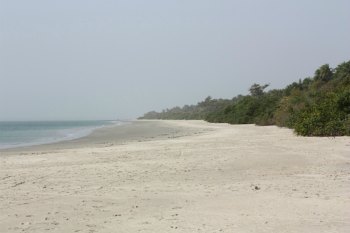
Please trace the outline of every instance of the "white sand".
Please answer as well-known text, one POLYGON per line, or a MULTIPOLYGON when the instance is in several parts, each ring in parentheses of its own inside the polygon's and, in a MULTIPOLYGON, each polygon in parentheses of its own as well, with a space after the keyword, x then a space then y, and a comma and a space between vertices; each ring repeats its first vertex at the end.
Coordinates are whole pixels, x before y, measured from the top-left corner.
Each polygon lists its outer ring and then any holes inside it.
POLYGON ((182 126, 192 130, 192 135, 149 140, 141 142, 133 141, 125 144, 64 149, 48 152, 23 155, 12 155, 0 154, 0 232, 119 232, 149 232, 155 233, 178 232, 303 232, 307 233, 336 232, 350 232, 350 137, 328 138, 307 138, 294 136, 290 130, 273 127, 259 127, 248 125, 209 124, 201 121, 168 121, 169 126, 174 127, 182 126), (192 128, 196 128, 202 133, 194 134, 192 128))

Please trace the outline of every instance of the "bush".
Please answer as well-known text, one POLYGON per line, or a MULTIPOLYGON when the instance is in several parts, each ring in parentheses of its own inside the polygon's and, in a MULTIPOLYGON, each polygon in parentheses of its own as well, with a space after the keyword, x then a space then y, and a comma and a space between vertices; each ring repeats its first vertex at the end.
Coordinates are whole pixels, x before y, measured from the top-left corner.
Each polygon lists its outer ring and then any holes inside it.
POLYGON ((289 85, 285 88, 281 90, 272 90, 265 92, 268 85, 253 84, 249 89, 250 95, 243 96, 239 95, 230 100, 220 99, 213 99, 209 96, 203 101, 195 105, 171 108, 159 113, 153 112, 145 114, 143 118, 162 119, 204 119, 210 122, 238 124, 275 125, 293 128, 298 135, 309 136, 331 136, 350 135, 350 61, 340 64, 337 68, 331 69, 327 64, 322 66, 316 70, 314 77, 300 80, 289 85))
POLYGON ((328 93, 328 94, 320 98, 319 101, 309 108, 307 108, 302 111, 294 116, 294 121, 292 125, 296 133, 300 135, 307 136, 338 136, 346 134, 348 130, 346 124, 348 118, 346 113, 342 111, 343 107, 343 95, 339 96, 334 93, 328 93))

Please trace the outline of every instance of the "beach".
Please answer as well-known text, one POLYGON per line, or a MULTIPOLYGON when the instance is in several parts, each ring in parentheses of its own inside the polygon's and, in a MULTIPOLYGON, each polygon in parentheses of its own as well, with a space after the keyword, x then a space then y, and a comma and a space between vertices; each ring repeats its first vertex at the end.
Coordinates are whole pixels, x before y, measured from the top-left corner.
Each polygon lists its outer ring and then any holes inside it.
POLYGON ((59 143, 0 151, 0 232, 131 232, 147 232, 152 233, 175 232, 297 232, 311 233, 330 232, 350 232, 350 137, 297 137, 290 129, 268 126, 213 124, 202 121, 136 121, 129 124, 98 129, 87 137, 59 143))

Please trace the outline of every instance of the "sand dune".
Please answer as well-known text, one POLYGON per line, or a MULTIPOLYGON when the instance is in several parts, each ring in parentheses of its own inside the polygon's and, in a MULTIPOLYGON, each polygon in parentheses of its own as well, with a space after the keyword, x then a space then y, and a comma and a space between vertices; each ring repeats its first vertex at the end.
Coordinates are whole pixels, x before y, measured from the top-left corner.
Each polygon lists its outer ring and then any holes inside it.
POLYGON ((105 133, 85 139, 84 143, 62 144, 0 152, 0 232, 148 232, 152 233, 177 232, 299 232, 350 232, 350 137, 328 138, 308 138, 294 136, 290 130, 273 127, 260 127, 249 125, 210 124, 200 121, 143 121, 132 125, 124 129, 125 140, 121 140, 122 135, 116 136, 115 132, 119 128, 109 128, 109 137, 102 138, 105 133), (131 131, 135 133, 133 137, 128 137, 131 131), (143 133, 136 130, 144 127, 143 133))

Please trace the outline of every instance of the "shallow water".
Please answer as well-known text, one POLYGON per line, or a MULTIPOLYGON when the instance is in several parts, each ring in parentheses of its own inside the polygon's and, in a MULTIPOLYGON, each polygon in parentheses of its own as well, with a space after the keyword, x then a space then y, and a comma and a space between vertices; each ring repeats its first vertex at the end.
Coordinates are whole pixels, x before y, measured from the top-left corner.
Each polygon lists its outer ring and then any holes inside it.
POLYGON ((50 143, 68 140, 76 139, 85 136, 89 134, 94 130, 101 127, 110 125, 115 124, 122 124, 118 121, 26 121, 13 121, 11 122, 0 122, 0 149, 20 147, 25 146, 45 144, 50 143))

